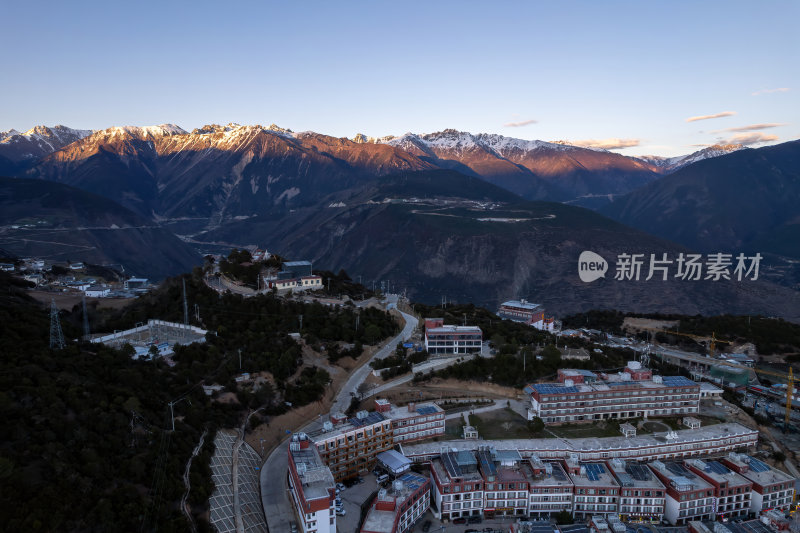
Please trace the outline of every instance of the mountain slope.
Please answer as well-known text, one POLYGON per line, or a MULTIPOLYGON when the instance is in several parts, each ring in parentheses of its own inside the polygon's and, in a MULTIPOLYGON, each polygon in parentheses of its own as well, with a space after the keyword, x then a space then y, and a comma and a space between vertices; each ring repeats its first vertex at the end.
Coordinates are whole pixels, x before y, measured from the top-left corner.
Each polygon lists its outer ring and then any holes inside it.
POLYGON ((289 257, 304 257, 362 275, 364 280, 387 280, 414 300, 438 304, 442 297, 493 307, 505 299, 524 297, 544 304, 551 312, 563 314, 595 308, 688 313, 761 312, 800 319, 792 291, 762 283, 643 281, 615 281, 613 262, 606 278, 592 283, 581 282, 577 274, 578 257, 583 250, 592 250, 611 261, 620 253, 667 253, 673 256, 686 249, 627 227, 585 209, 555 203, 526 202, 486 183, 478 190, 479 180, 453 172, 435 171, 386 177, 344 201, 330 204, 326 209, 299 209, 280 218, 266 216, 233 223, 201 236, 209 241, 236 243, 272 242, 271 249, 289 257), (426 193, 425 182, 438 186, 426 193))
POLYGON ((13 130, 6 132, 0 132, 0 165, 5 159, 14 165, 6 168, 0 167, 2 171, 8 173, 21 171, 36 162, 41 158, 91 134, 91 130, 78 130, 58 125, 53 127, 37 126, 24 133, 13 130))
POLYGON ((400 147, 440 166, 461 170, 480 177, 529 199, 572 200, 580 196, 618 194, 628 192, 658 177, 655 166, 647 162, 610 152, 541 141, 528 141, 490 134, 473 134, 451 130, 422 135, 408 134, 399 137, 388 137, 377 141, 400 147))
POLYGON ((122 264, 128 273, 158 279, 175 273, 189 270, 201 260, 194 250, 170 233, 106 198, 64 185, 38 180, 7 178, 0 178, 0 248, 19 256, 33 256, 61 260, 78 260, 101 264, 105 263, 122 264))
POLYGON ((728 252, 739 251, 789 253, 800 258, 800 250, 788 246, 784 239, 774 239, 779 234, 789 238, 796 234, 800 220, 800 140, 757 149, 740 150, 723 156, 697 162, 617 200, 601 211, 628 225, 698 250, 728 252))
POLYGON ((669 174, 693 163, 703 160, 721 156, 744 148, 744 146, 739 144, 725 144, 723 145, 713 145, 702 149, 687 155, 672 157, 668 158, 657 156, 639 156, 638 159, 654 166, 660 173, 669 174))

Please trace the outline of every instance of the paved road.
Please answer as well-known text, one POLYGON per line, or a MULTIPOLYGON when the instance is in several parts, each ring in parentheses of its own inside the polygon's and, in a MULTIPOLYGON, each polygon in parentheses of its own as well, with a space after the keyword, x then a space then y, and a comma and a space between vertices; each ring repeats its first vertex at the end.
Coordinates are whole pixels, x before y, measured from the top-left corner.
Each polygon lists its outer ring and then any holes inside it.
POLYGON ((404 312, 396 308, 397 295, 391 295, 387 298, 388 302, 387 309, 395 309, 402 315, 405 321, 405 325, 402 331, 395 337, 388 342, 367 362, 362 366, 353 372, 350 377, 339 392, 334 403, 331 408, 331 412, 345 412, 350 405, 351 399, 353 395, 357 394, 357 389, 360 384, 364 382, 368 375, 372 372, 372 368, 368 363, 374 360, 384 358, 392 354, 399 342, 403 342, 411 338, 412 334, 417 327, 418 321, 415 317, 404 312))
MULTIPOLYGON (((273 533, 289 531, 289 523, 296 520, 294 514, 287 482, 288 462, 287 444, 285 440, 272 451, 262 467, 260 479, 262 504, 269 531, 273 533)), ((351 395, 366 378, 372 369, 367 362, 353 373, 338 394, 330 412, 345 411, 350 405, 351 395)), ((387 356, 395 349, 397 343, 410 338, 418 322, 416 318, 398 310, 407 322, 401 333, 386 343, 370 360, 387 356)), ((296 431, 309 433, 321 429, 324 419, 321 417, 296 431)), ((387 300, 387 309, 396 309, 397 295, 388 295, 387 300)))

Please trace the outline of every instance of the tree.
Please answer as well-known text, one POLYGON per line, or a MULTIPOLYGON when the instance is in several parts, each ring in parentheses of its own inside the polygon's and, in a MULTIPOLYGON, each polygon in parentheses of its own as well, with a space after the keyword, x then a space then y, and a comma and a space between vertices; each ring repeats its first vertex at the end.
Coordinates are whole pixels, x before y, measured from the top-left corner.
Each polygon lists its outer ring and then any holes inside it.
POLYGON ((563 510, 551 516, 556 520, 556 524, 562 525, 566 525, 574 523, 573 517, 570 512, 566 510, 563 510))
POLYGON ((373 324, 366 327, 364 332, 365 340, 370 344, 374 344, 377 340, 381 338, 381 332, 379 327, 373 324))
POLYGON ((363 399, 365 394, 369 391, 371 387, 368 383, 364 382, 362 382, 357 388, 357 392, 359 396, 360 399, 363 399))
POLYGON ((530 431, 534 433, 540 432, 544 429, 545 425, 541 418, 535 417, 529 421, 528 420, 527 426, 530 431))

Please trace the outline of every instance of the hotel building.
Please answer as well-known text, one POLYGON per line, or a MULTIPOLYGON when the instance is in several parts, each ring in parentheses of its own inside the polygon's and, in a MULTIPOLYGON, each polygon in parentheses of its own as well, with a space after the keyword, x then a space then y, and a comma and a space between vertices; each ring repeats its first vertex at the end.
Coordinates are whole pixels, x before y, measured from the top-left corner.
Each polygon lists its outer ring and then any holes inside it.
POLYGON ((303 533, 336 533, 336 517, 334 505, 335 493, 335 482, 330 470, 323 462, 317 450, 305 434, 301 433, 292 436, 288 448, 288 478, 291 497, 303 533))

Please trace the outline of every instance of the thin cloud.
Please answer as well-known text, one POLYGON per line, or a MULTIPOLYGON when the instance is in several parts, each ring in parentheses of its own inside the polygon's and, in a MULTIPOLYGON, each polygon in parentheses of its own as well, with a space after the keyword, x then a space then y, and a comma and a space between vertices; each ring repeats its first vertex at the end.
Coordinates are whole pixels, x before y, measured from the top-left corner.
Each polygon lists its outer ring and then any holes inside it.
POLYGON ((503 126, 506 127, 521 127, 529 125, 538 123, 538 121, 533 119, 528 119, 530 120, 524 120, 522 121, 505 123, 503 126))
POLYGON ((740 133, 722 141, 724 144, 732 144, 751 145, 780 140, 778 136, 773 134, 765 134, 762 132, 752 132, 750 133, 740 133))
POLYGON ((604 139, 592 139, 573 141, 567 141, 567 143, 575 146, 587 148, 605 149, 608 150, 635 147, 640 145, 640 139, 631 139, 609 138, 604 139))
POLYGON ((703 115, 690 117, 684 120, 687 122, 693 122, 697 121, 704 120, 719 118, 736 115, 736 111, 724 111, 724 112, 708 115, 703 115))
POLYGON ((752 96, 757 96, 763 94, 777 93, 782 92, 786 92, 790 91, 790 88, 782 87, 781 88, 769 89, 764 89, 756 91, 750 94, 754 95, 752 96))
POLYGON ((755 124, 739 127, 735 127, 712 131, 712 133, 733 132, 747 132, 778 127, 788 125, 785 123, 761 123, 759 124, 755 124))

